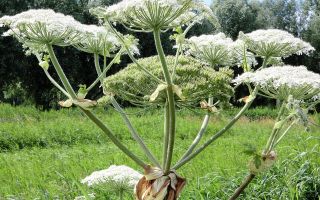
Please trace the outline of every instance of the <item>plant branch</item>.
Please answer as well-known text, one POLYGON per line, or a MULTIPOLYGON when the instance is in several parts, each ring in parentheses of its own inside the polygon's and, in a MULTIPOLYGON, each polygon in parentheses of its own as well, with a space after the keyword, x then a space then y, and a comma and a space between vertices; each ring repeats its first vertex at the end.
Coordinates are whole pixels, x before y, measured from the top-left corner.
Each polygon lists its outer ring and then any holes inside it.
MULTIPOLYGON (((122 50, 123 49, 121 49, 112 60, 106 67, 105 66, 103 70, 100 75, 99 73, 98 76, 94 82, 87 88, 87 91, 89 91, 100 81, 102 85, 103 81, 102 83, 104 77, 107 72, 115 62, 118 58, 119 57, 121 56, 122 50)), ((98 60, 99 58, 94 57, 95 59, 95 64, 99 64, 99 60, 98 60)))
POLYGON ((288 132, 292 127, 294 124, 298 122, 298 120, 294 120, 287 128, 281 135, 274 144, 273 147, 275 147, 282 139, 288 132))
POLYGON ((147 69, 140 65, 138 61, 135 59, 126 43, 125 42, 124 38, 117 32, 109 21, 107 21, 112 31, 113 31, 123 44, 123 45, 126 50, 128 55, 133 62, 143 71, 148 75, 159 83, 164 83, 164 81, 163 81, 154 75, 150 73, 147 69))
MULTIPOLYGON (((197 135, 191 145, 178 162, 178 163, 180 162, 192 153, 195 148, 200 141, 206 130, 209 122, 210 116, 209 110, 208 112, 205 116, 200 129, 197 135)), ((209 98, 208 104, 210 107, 213 103, 213 98, 209 98)))
POLYGON ((76 100, 77 96, 72 87, 70 83, 64 73, 62 68, 57 59, 52 46, 51 44, 47 44, 46 46, 48 50, 49 55, 55 69, 65 89, 74 100, 75 98, 76 100))
MULTIPOLYGON (((79 107, 87 117, 93 121, 99 128, 103 130, 103 131, 118 148, 139 165, 144 168, 148 166, 128 149, 116 138, 111 130, 100 120, 90 111, 83 108, 79 106, 79 107)), ((67 92, 70 93, 71 97, 77 100, 77 96, 74 91, 64 73, 55 55, 52 46, 53 45, 47 44, 48 49, 51 60, 63 84, 66 88, 67 92)))
POLYGON ((252 99, 245 104, 243 108, 239 111, 237 115, 232 118, 227 125, 223 127, 223 128, 210 138, 200 147, 199 148, 184 159, 176 164, 173 168, 174 169, 178 169, 196 156, 206 148, 214 141, 217 139, 230 129, 238 120, 243 114, 251 105, 258 91, 258 87, 256 87, 250 96, 252 96, 252 99))
POLYGON ((233 200, 237 199, 244 190, 255 177, 255 175, 250 173, 241 184, 235 191, 233 195, 229 198, 229 200, 233 200))
POLYGON ((99 119, 90 111, 85 109, 81 107, 79 107, 87 117, 93 121, 110 139, 117 147, 140 166, 146 169, 147 165, 146 163, 145 163, 141 160, 126 147, 116 138, 111 130, 99 119))
POLYGON ((58 88, 61 92, 69 98, 71 98, 70 94, 66 91, 65 91, 63 87, 58 84, 51 76, 47 70, 43 69, 47 77, 54 86, 58 88))
POLYGON ((111 97, 111 102, 112 104, 118 112, 119 112, 128 128, 131 133, 132 136, 139 145, 148 158, 153 164, 159 168, 161 168, 161 166, 158 161, 145 144, 144 142, 139 135, 126 114, 124 111, 113 97, 111 97))
POLYGON ((283 102, 280 109, 277 117, 272 131, 267 143, 264 151, 266 151, 263 153, 267 154, 271 151, 273 144, 273 143, 278 132, 282 127, 284 125, 279 126, 278 124, 282 122, 280 122, 282 115, 283 117, 283 114, 285 110, 286 103, 284 100, 283 102))

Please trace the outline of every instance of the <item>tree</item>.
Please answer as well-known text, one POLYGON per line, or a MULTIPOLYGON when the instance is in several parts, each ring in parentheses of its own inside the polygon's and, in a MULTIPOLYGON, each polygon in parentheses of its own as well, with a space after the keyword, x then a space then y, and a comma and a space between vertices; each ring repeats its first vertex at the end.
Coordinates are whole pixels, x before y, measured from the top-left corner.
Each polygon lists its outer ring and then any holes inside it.
POLYGON ((287 31, 295 35, 298 35, 298 25, 297 23, 298 17, 297 15, 299 10, 298 7, 296 0, 265 0, 260 3, 258 15, 258 24, 259 24, 261 28, 273 28, 282 29, 287 31))
POLYGON ((237 38, 239 31, 248 32, 252 31, 252 30, 256 29, 257 23, 256 19, 258 15, 258 10, 255 6, 255 4, 250 2, 246 0, 215 0, 212 5, 212 8, 218 19, 221 25, 221 31, 225 33, 234 39, 237 38))

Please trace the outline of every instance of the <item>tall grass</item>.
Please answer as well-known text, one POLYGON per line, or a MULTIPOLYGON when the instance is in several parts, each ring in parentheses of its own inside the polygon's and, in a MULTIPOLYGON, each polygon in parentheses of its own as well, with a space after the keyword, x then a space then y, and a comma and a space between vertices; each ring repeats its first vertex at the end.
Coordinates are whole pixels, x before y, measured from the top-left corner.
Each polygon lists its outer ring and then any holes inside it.
MULTIPOLYGON (((94 171, 106 168, 112 164, 125 164, 134 168, 140 169, 115 147, 108 140, 93 124, 76 110, 66 109, 56 111, 40 112, 30 107, 13 107, 0 103, 0 158, 0 199, 13 196, 17 199, 69 199, 94 192, 98 199, 118 199, 106 185, 93 188, 89 188, 81 184, 80 180, 94 171)), ((273 125, 273 120, 269 118, 277 111, 260 109, 258 110, 251 110, 227 133, 191 162, 179 171, 181 175, 188 178, 188 183, 181 199, 226 199, 241 181, 246 172, 246 164, 250 157, 242 152, 246 144, 254 144, 257 148, 262 149, 273 125)), ((303 199, 307 197, 311 199, 312 195, 316 198, 319 187, 320 149, 319 145, 320 131, 318 127, 313 127, 310 132, 305 132, 303 128, 297 126, 290 133, 279 147, 279 160, 274 168, 269 172, 258 177, 255 181, 246 191, 242 199, 303 199)), ((162 123, 163 117, 160 110, 126 109, 136 128, 153 152, 160 158, 161 144, 157 141, 162 141, 162 123)), ((202 120, 201 115, 193 111, 179 110, 179 115, 177 139, 175 148, 177 153, 174 157, 175 161, 183 154, 197 132, 202 120)), ((94 110, 114 131, 119 139, 126 142, 131 150, 142 156, 137 146, 131 138, 120 117, 112 108, 94 110)), ((234 111, 229 111, 228 115, 222 115, 212 118, 206 134, 204 140, 221 128, 234 111)), ((313 117, 318 120, 318 115, 313 117)))

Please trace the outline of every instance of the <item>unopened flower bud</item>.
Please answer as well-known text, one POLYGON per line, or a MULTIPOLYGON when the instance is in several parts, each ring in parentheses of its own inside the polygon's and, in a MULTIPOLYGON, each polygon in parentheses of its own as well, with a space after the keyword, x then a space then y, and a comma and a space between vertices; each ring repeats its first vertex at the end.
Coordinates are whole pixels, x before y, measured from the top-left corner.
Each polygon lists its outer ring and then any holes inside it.
POLYGON ((41 61, 40 63, 39 61, 39 66, 43 68, 44 70, 48 70, 49 66, 49 65, 48 61, 41 61))

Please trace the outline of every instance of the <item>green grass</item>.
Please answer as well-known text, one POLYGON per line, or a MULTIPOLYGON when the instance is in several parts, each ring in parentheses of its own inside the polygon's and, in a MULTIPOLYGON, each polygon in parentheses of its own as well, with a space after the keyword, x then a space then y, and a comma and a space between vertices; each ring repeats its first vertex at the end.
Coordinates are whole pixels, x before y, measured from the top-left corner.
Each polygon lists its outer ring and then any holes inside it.
MULTIPOLYGON (((138 166, 130 160, 113 145, 98 128, 76 109, 66 109, 58 111, 41 112, 29 107, 13 107, 0 103, 0 199, 6 199, 11 195, 18 199, 74 199, 74 197, 94 192, 98 199, 117 199, 106 185, 94 188, 89 188, 81 184, 80 180, 94 171, 104 169, 113 164, 124 164, 140 171, 138 166)), ((254 144, 257 148, 262 149, 273 126, 273 120, 268 118, 276 114, 276 110, 260 109, 250 111, 228 132, 214 143, 190 163, 186 165, 178 171, 183 177, 187 177, 188 183, 180 199, 226 199, 239 183, 246 173, 246 164, 250 158, 242 152, 246 144, 254 144)), ((319 145, 320 137, 320 129, 314 126, 310 132, 305 132, 303 128, 296 126, 279 146, 278 151, 279 159, 276 165, 271 171, 260 176, 249 187, 243 199, 302 199, 314 190, 313 195, 318 191, 315 187, 320 188, 320 178, 311 178, 320 176, 320 149, 319 145), (282 195, 275 192, 285 191, 282 195)), ((157 157, 161 158, 161 147, 163 123, 163 117, 160 110, 126 109, 133 123, 142 137, 157 157)), ((177 136, 174 160, 175 162, 184 152, 193 139, 201 124, 202 115, 190 111, 182 110, 178 112, 177 136)), ((131 138, 119 115, 110 107, 107 111, 100 109, 94 110, 111 128, 120 140, 127 144, 130 150, 145 158, 140 152, 138 147, 131 138)), ((203 141, 222 127, 235 110, 226 115, 212 118, 206 135, 203 141)), ((319 116, 314 116, 315 121, 319 121, 319 116)))

